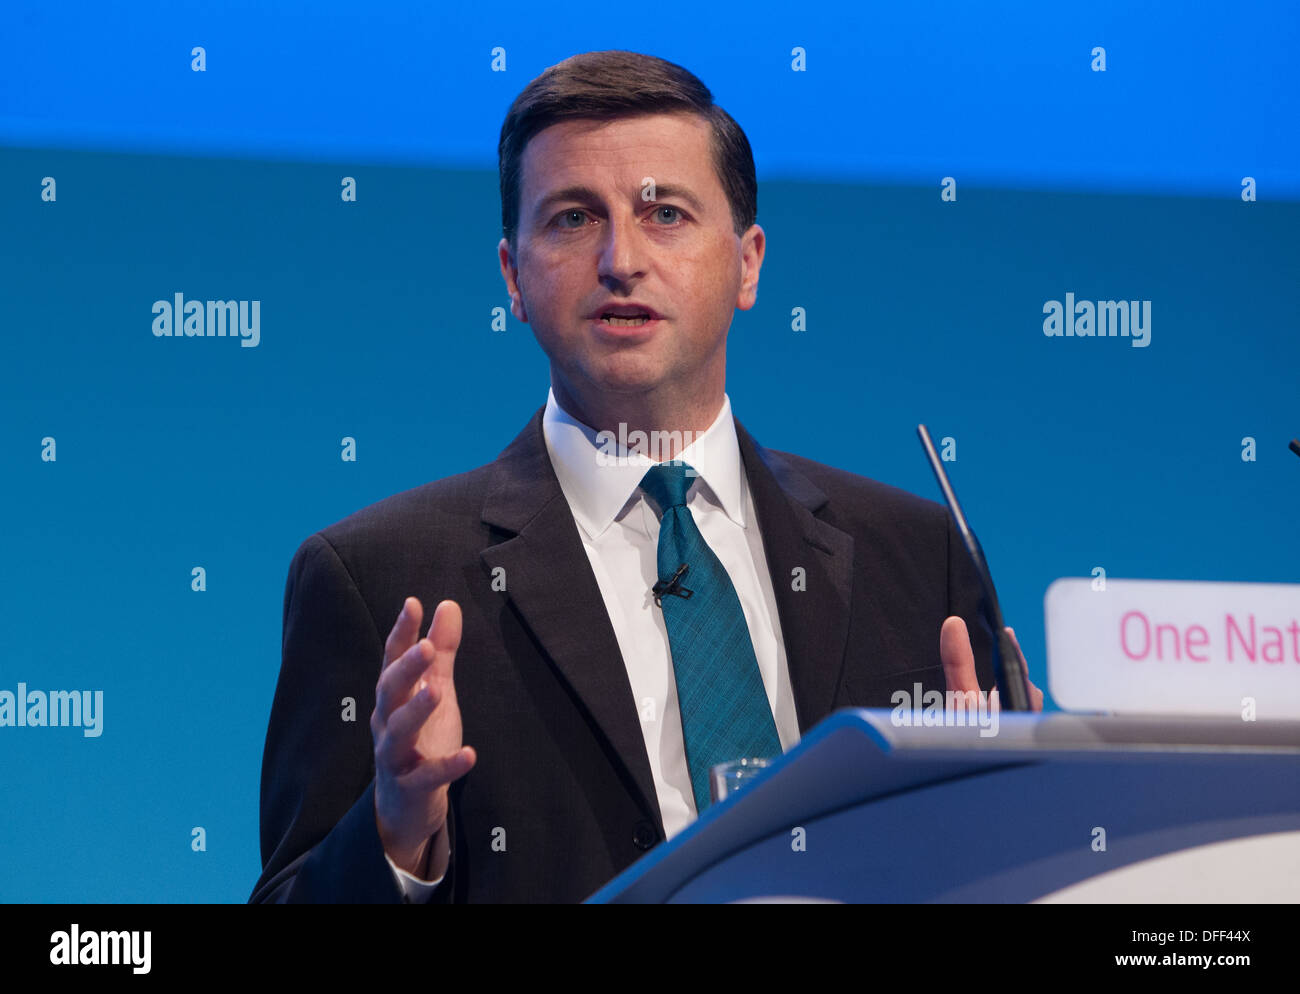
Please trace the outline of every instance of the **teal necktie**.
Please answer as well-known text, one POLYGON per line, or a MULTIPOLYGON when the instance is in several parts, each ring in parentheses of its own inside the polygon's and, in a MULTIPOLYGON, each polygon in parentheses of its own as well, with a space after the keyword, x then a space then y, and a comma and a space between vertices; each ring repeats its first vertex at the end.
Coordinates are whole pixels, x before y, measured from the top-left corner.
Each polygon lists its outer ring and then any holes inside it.
POLYGON ((782 751, 742 608, 730 577, 701 534, 685 502, 693 470, 681 462, 657 464, 647 472, 639 485, 662 509, 657 555, 659 581, 654 588, 655 598, 662 610, 669 638, 688 761, 697 811, 702 813, 710 802, 709 772, 712 765, 744 757, 777 757, 782 751))

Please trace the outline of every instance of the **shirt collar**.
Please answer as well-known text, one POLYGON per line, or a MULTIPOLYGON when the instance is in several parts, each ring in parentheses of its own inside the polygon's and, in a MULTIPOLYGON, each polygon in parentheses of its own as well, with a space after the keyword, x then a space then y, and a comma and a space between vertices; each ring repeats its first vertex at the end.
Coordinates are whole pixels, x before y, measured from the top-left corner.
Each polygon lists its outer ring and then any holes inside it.
MULTIPOLYGON (((655 463, 643 450, 654 450, 647 442, 638 447, 636 438, 615 437, 613 432, 598 433, 563 410, 550 389, 542 422, 546 447, 562 490, 578 523, 592 539, 600 536, 639 493, 638 486, 647 469, 655 463)), ((699 486, 705 488, 728 516, 739 527, 744 527, 743 499, 746 483, 729 398, 724 394, 723 404, 712 425, 683 448, 679 457, 697 472, 699 486)))

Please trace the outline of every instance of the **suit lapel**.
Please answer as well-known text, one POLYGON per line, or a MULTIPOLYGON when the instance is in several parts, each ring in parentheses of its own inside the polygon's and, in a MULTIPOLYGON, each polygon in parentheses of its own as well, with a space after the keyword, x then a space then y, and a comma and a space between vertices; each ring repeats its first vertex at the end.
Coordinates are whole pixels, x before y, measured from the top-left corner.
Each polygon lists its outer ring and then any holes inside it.
POLYGON ((504 567, 507 597, 605 738, 647 811, 662 823, 653 777, 624 660, 580 535, 546 451, 540 408, 523 432, 503 452, 495 464, 494 484, 486 499, 481 520, 506 534, 504 540, 482 551, 481 558, 487 568, 504 567))
POLYGON ((827 503, 827 496, 787 460, 757 444, 737 420, 736 429, 775 594, 800 729, 803 734, 830 713, 844 662, 850 617, 854 550, 852 536, 814 515, 827 503))

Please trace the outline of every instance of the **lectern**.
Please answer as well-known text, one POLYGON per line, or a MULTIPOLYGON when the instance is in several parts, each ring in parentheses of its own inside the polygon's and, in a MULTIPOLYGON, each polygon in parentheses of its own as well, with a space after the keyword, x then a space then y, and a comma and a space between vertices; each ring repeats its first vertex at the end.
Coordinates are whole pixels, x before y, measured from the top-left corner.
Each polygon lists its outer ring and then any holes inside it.
POLYGON ((1228 902, 1300 901, 1300 722, 1157 716, 1152 717, 1003 713, 995 727, 902 724, 893 710, 844 709, 827 718, 749 788, 711 807, 690 827, 653 850, 590 898, 595 903, 717 902, 775 900, 878 902, 1183 901, 1228 902))

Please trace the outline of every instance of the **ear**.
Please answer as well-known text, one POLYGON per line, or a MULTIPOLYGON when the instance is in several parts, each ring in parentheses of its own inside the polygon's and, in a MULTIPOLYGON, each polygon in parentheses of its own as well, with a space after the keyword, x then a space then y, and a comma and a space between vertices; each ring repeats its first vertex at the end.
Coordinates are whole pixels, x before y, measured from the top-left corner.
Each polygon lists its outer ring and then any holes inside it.
POLYGON ((509 241, 503 237, 499 243, 498 250, 501 272, 511 299, 511 312, 520 322, 528 323, 527 313, 518 279, 518 268, 511 255, 509 241))
POLYGON ((759 225, 753 224, 741 239, 740 267, 741 281, 736 307, 742 310, 747 310, 753 307, 756 301, 760 271, 765 249, 765 233, 759 225))

